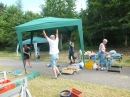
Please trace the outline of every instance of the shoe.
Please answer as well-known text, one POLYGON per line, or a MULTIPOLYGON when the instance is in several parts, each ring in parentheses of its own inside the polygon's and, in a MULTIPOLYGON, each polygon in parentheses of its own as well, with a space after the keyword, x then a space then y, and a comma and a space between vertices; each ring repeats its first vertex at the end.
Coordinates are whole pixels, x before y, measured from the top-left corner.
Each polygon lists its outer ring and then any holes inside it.
POLYGON ((68 64, 72 64, 72 60, 71 62, 68 64))
POLYGON ((57 79, 57 77, 53 77, 55 76, 51 77, 51 79, 57 79))
POLYGON ((57 67, 60 67, 60 65, 57 65, 57 67))
POLYGON ((58 77, 62 74, 60 73, 58 73, 57 76, 58 77))
POLYGON ((103 67, 104 70, 106 70, 106 67, 103 67))
POLYGON ((101 71, 105 70, 103 69, 105 68, 101 68, 101 71))
POLYGON ((75 64, 75 62, 72 63, 75 64))
POLYGON ((98 70, 98 68, 95 69, 98 70))
POLYGON ((48 67, 51 67, 51 65, 49 64, 45 65, 48 67))

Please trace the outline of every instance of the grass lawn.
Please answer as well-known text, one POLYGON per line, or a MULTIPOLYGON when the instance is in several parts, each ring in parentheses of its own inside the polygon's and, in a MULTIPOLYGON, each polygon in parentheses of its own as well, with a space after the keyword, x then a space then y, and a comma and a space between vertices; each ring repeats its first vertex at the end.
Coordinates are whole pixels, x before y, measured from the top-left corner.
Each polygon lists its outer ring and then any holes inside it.
MULTIPOLYGON (((28 81, 29 89, 33 97, 60 97, 60 93, 61 91, 66 89, 68 90, 72 88, 75 88, 83 92, 83 97, 130 97, 130 90, 121 89, 105 86, 93 84, 85 83, 71 80, 60 78, 57 79, 59 80, 54 80, 50 79, 50 77, 46 75, 42 75, 41 73, 41 75, 32 80, 28 81)), ((0 54, 0 58, 21 59, 21 57, 20 56, 16 56, 16 53, 4 52, 1 51, 0 54)), ((60 53, 60 58, 59 62, 64 63, 69 63, 68 58, 68 52, 66 51, 60 53)), ((41 52, 41 60, 39 61, 49 61, 49 57, 48 52, 41 52)), ((12 80, 12 81, 22 77, 27 76, 24 74, 19 77, 15 77, 10 73, 7 74, 8 79, 12 80)), ((123 62, 128 64, 122 64, 125 66, 129 66, 129 63, 130 61, 126 61, 129 60, 129 59, 128 55, 123 54, 124 59, 123 62)), ((16 70, 8 67, 0 66, 0 70, 10 70, 14 71, 16 70)), ((31 60, 35 60, 34 54, 32 52, 32 55, 31 60)), ((1 63, 0 65, 2 65, 1 63)))
MULTIPOLYGON (((43 75, 41 74, 40 76, 36 77, 36 78, 29 81, 28 84, 30 92, 32 96, 33 97, 60 97, 60 93, 61 91, 66 89, 69 90, 72 88, 78 89, 78 90, 82 91, 83 97, 129 97, 130 94, 130 90, 121 89, 105 86, 93 84, 85 83, 71 80, 60 78, 59 78, 56 80, 51 80, 49 76, 43 75)), ((20 78, 27 76, 23 73, 22 76, 16 77, 11 74, 13 73, 8 73, 7 76, 8 79, 12 81, 13 81, 20 78)), ((1 70, 8 70, 15 71, 15 69, 7 67, 1 66, 0 65, 1 70)))

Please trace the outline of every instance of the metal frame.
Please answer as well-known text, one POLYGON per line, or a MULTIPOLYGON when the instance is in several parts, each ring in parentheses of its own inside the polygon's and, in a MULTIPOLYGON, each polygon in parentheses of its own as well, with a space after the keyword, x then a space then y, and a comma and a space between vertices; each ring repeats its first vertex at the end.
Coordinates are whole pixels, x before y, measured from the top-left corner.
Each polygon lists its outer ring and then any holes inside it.
POLYGON ((118 59, 119 62, 119 66, 111 66, 109 63, 107 66, 107 72, 119 72, 120 74, 122 67, 122 55, 121 53, 121 57, 117 58, 109 57, 109 59, 107 59, 107 61, 113 59, 118 59), (114 68, 118 68, 118 70, 116 69, 112 69, 114 68))
POLYGON ((27 78, 28 77, 24 77, 24 78, 11 82, 8 83, 0 86, 0 88, 1 88, 10 84, 18 82, 22 80, 23 82, 23 84, 17 87, 2 94, 0 94, 0 97, 32 97, 31 94, 28 89, 27 78))
POLYGON ((6 71, 1 71, 0 74, 3 74, 3 77, 0 78, 0 82, 1 81, 7 80, 6 71))

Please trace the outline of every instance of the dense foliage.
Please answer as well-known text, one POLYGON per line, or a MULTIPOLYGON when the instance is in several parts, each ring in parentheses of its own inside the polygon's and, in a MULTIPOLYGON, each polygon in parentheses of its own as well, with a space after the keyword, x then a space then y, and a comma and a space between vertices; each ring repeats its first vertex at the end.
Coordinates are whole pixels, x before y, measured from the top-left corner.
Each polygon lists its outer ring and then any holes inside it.
POLYGON ((130 32, 130 8, 129 10, 130 4, 130 0, 87 0, 87 9, 81 12, 81 15, 80 15, 83 20, 84 32, 84 41, 88 41, 86 43, 86 45, 93 46, 99 44, 100 40, 101 42, 103 38, 107 38, 109 42, 107 43, 111 46, 120 47, 127 46, 130 44, 129 40, 130 32))
MULTIPOLYGON (((130 44, 130 8, 129 10, 130 4, 130 0, 86 0, 86 8, 85 10, 81 9, 79 13, 75 11, 76 6, 75 4, 76 0, 45 0, 45 5, 39 5, 41 9, 42 10, 40 14, 29 11, 24 12, 22 9, 22 0, 17 0, 16 4, 9 6, 6 5, 1 2, 0 5, 0 48, 3 49, 8 47, 15 48, 17 43, 18 43, 15 27, 19 25, 35 19, 47 17, 51 17, 72 18, 81 18, 82 20, 83 26, 83 30, 85 47, 96 46, 98 46, 100 42, 101 42, 103 38, 107 38, 109 42, 108 41, 108 46, 120 47, 129 46, 130 44)), ((75 44, 78 44, 78 35, 76 32, 72 34, 72 36, 75 42, 75 44)), ((27 33, 28 34, 23 34, 23 39, 26 39, 31 35, 27 33)), ((67 40, 67 36, 63 36, 63 42, 67 40)), ((36 36, 39 34, 37 32, 36 36)))

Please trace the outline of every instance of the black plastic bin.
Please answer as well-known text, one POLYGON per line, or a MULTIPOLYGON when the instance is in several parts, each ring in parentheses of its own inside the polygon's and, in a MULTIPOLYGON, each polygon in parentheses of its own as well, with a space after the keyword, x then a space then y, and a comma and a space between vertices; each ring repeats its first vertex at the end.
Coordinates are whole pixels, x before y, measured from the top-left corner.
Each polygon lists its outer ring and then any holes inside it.
POLYGON ((71 97, 71 91, 67 90, 63 90, 62 92, 61 90, 60 97, 71 97))

